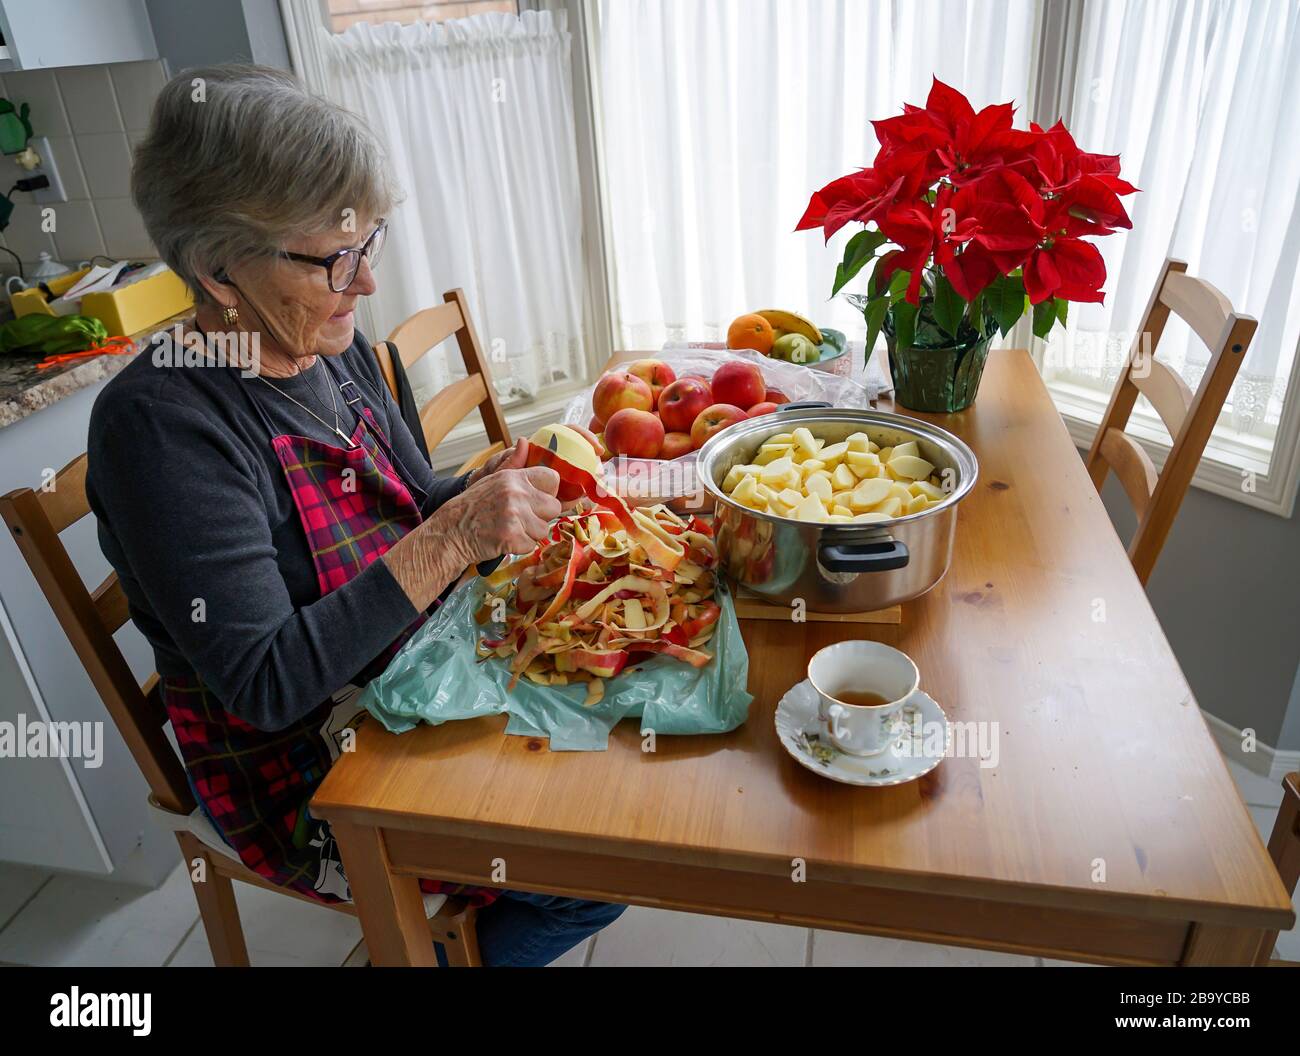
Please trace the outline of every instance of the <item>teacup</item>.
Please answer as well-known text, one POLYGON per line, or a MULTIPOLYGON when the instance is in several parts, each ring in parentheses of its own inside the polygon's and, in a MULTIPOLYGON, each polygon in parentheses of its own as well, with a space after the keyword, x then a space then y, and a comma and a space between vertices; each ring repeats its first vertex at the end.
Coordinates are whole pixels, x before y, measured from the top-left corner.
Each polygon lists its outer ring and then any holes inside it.
POLYGON ((843 752, 859 756, 871 756, 884 752, 894 740, 891 731, 894 716, 919 688, 919 672, 914 662, 905 653, 886 645, 866 640, 851 640, 834 643, 817 652, 809 663, 808 679, 819 696, 819 714, 830 742, 843 752), (872 703, 859 702, 871 697, 872 703))

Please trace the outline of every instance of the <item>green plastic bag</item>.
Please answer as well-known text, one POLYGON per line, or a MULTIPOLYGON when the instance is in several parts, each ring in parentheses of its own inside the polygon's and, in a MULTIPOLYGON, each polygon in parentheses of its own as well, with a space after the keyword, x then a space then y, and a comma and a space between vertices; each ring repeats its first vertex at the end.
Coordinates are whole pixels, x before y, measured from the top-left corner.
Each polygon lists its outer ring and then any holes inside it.
POLYGON ((604 751, 613 726, 623 718, 640 716, 642 733, 669 734, 724 733, 745 722, 752 697, 747 691, 748 660, 731 597, 720 581, 715 595, 722 611, 714 634, 704 649, 713 654, 713 660, 701 669, 664 655, 646 657, 606 682, 604 698, 592 707, 584 707, 587 685, 540 686, 522 677, 512 691, 505 689, 511 676, 507 661, 494 657, 479 661, 474 646, 480 636, 498 637, 502 625, 478 625, 473 616, 484 600, 485 584, 480 577, 456 589, 363 693, 359 702, 391 732, 402 733, 422 721, 430 724, 509 712, 506 734, 549 738, 551 750, 604 751))

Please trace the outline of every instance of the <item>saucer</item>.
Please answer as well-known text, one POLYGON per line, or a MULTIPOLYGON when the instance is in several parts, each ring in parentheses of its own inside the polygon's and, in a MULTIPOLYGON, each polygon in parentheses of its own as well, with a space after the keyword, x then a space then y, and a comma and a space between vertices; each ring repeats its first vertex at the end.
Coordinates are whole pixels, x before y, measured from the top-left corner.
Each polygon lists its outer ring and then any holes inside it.
POLYGON ((779 702, 775 715, 776 731, 783 746, 798 763, 813 772, 837 782, 859 786, 880 787, 902 784, 916 779, 936 768, 943 758, 943 754, 926 755, 927 741, 932 748, 934 738, 927 736, 935 723, 943 723, 945 752, 950 743, 951 731, 942 708, 924 692, 916 690, 894 719, 895 739, 885 750, 876 755, 865 757, 844 753, 829 741, 819 715, 819 695, 806 678, 791 688, 779 702), (915 733, 915 720, 919 716, 921 726, 920 736, 915 733))

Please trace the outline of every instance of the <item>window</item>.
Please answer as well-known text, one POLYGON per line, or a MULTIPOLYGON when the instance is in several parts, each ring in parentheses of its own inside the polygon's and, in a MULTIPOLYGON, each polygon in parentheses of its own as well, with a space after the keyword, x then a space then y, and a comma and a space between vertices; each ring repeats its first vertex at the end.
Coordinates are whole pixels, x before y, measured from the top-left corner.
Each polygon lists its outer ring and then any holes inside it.
POLYGON ((871 159, 877 146, 869 120, 900 111, 904 102, 924 102, 934 75, 964 89, 974 100, 1027 102, 1034 49, 1035 6, 1032 0, 923 0, 901 4, 810 0, 753 0, 746 2, 675 0, 600 0, 597 38, 604 182, 615 284, 616 345, 623 348, 654 349, 666 339, 720 339, 735 316, 758 307, 779 305, 862 337, 863 319, 841 298, 827 302, 846 232, 827 248, 814 233, 791 234, 814 189, 871 159))
MULTIPOLYGON (((1294 493, 1297 400, 1292 375, 1300 329, 1300 286, 1294 278, 1300 263, 1300 156, 1294 148, 1300 127, 1300 7, 1286 0, 1154 2, 1089 0, 1078 26, 1076 74, 1061 107, 1078 142, 1095 151, 1122 154, 1124 176, 1143 190, 1130 201, 1134 229, 1098 241, 1108 269, 1105 305, 1072 304, 1067 332, 1058 331, 1043 353, 1043 374, 1078 440, 1088 440, 1104 410, 1165 257, 1187 260, 1189 272, 1216 284, 1240 311, 1260 319, 1260 326, 1205 454, 1199 484, 1278 512, 1289 512, 1294 493)), ((1197 388, 1209 353, 1182 321, 1172 317, 1156 354, 1197 388)), ((1171 438, 1143 398, 1130 427, 1159 461, 1171 438)))
POLYGON ((359 21, 378 25, 387 22, 407 24, 419 21, 440 22, 489 12, 518 14, 517 0, 427 0, 417 3, 410 0, 327 0, 329 26, 336 33, 340 33, 359 21))
MULTIPOLYGON (((1086 444, 1100 419, 1164 258, 1177 256, 1262 323, 1198 474, 1197 484, 1275 512, 1289 512, 1295 488, 1300 405, 1292 370, 1300 327, 1300 154, 1295 151, 1300 125, 1300 6, 1292 0, 1098 0, 888 3, 686 0, 601 1, 596 8, 604 188, 615 289, 616 343, 625 348, 657 348, 665 339, 718 339, 733 316, 760 305, 781 304, 860 337, 863 320, 841 299, 826 301, 847 230, 824 248, 814 234, 791 234, 812 190, 872 158, 876 145, 868 120, 924 100, 932 74, 962 89, 977 106, 1012 99, 1020 122, 1064 120, 1085 150, 1122 154, 1124 175, 1144 191, 1128 201, 1135 231, 1097 240, 1109 267, 1105 306, 1072 305, 1068 334, 1040 353, 1045 379, 1077 441, 1086 444)), ((1184 325, 1173 319, 1163 337, 1159 355, 1196 387, 1208 356, 1184 325)), ((1131 424, 1159 465, 1170 440, 1154 413, 1140 404, 1131 424)))

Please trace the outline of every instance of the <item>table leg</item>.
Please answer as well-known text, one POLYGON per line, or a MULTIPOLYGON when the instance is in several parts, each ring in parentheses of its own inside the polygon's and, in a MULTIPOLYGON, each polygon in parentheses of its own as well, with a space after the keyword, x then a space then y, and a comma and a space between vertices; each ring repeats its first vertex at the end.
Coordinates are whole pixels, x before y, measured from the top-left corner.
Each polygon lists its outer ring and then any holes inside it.
POLYGON ((1269 933, 1256 929, 1237 928, 1220 925, 1196 923, 1192 927, 1186 948, 1179 963, 1183 966, 1250 966, 1256 964, 1269 933))
POLYGON ((437 962, 428 922, 425 916, 422 896, 417 878, 396 875, 391 870, 381 834, 376 827, 333 822, 330 827, 338 842, 347 876, 372 962, 375 966, 436 966, 437 962))

